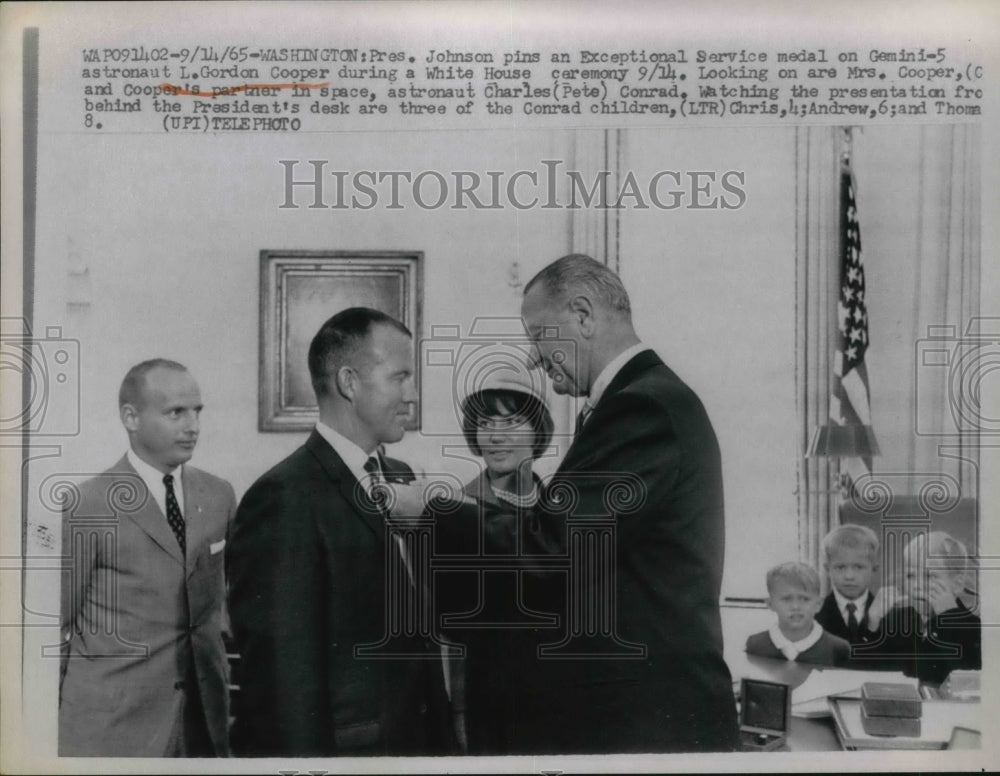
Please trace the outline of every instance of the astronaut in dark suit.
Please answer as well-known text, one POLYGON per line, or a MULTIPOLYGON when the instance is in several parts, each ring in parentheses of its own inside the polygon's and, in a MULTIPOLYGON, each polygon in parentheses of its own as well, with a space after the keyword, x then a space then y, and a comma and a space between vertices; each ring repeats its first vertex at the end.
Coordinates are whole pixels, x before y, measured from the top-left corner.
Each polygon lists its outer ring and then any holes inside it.
MULTIPOLYGON (((569 255, 547 266, 526 285, 521 314, 533 345, 532 366, 545 368, 557 393, 586 398, 575 439, 536 507, 515 515, 480 505, 478 509, 453 509, 437 518, 439 547, 448 552, 474 547, 484 520, 485 541, 492 550, 514 553, 539 580, 555 579, 553 601, 564 624, 563 643, 538 655, 536 664, 519 670, 533 679, 518 700, 519 725, 507 743, 510 753, 577 753, 730 751, 736 748, 737 728, 731 676, 723 658, 719 601, 724 550, 724 516, 720 450, 711 423, 697 395, 635 336, 627 293, 617 275, 588 256, 569 255), (566 578, 540 568, 533 555, 572 557, 570 530, 585 538, 589 534, 600 548, 570 571, 567 596, 566 578), (578 612, 589 611, 595 618, 579 621, 578 612), (591 530, 586 525, 595 519, 603 523, 591 530), (527 551, 517 546, 519 533, 527 551)), ((397 487, 397 509, 411 512, 423 500, 422 485, 397 487)))
POLYGON ((309 351, 309 369, 319 408, 319 422, 305 444, 257 480, 240 502, 227 558, 230 571, 230 609, 237 648, 241 656, 241 693, 234 709, 233 753, 245 756, 406 755, 445 753, 450 729, 440 651, 413 631, 395 635, 395 658, 379 652, 400 586, 414 585, 406 552, 386 533, 383 509, 376 503, 372 482, 411 472, 403 463, 377 455, 381 444, 399 441, 416 396, 411 333, 393 318, 369 308, 350 308, 330 318, 315 336, 309 351))

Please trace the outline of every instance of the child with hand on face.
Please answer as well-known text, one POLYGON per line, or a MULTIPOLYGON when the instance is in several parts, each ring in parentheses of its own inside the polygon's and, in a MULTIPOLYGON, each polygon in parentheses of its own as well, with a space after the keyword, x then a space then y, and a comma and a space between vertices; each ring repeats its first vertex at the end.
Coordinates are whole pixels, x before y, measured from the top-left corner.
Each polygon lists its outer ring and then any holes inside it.
POLYGON ((891 585, 879 591, 869 611, 868 625, 875 633, 876 655, 883 666, 895 668, 926 683, 941 684, 953 669, 977 670, 981 668, 981 621, 957 598, 965 590, 968 561, 966 547, 944 531, 918 535, 904 550, 901 589, 891 585))
POLYGON ((846 665, 850 656, 850 645, 843 639, 828 633, 814 618, 820 608, 820 579, 815 569, 805 563, 789 562, 774 567, 767 573, 768 605, 777 616, 777 622, 767 631, 751 635, 746 642, 746 653, 752 655, 819 665, 842 667, 846 665))

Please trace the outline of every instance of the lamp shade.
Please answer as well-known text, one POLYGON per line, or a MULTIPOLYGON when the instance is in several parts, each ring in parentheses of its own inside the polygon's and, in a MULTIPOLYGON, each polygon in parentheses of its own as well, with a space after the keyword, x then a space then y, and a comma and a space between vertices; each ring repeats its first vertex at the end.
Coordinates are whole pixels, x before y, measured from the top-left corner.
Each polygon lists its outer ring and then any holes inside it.
POLYGON ((880 455, 880 450, 871 425, 831 425, 819 425, 815 430, 805 457, 868 458, 880 455))

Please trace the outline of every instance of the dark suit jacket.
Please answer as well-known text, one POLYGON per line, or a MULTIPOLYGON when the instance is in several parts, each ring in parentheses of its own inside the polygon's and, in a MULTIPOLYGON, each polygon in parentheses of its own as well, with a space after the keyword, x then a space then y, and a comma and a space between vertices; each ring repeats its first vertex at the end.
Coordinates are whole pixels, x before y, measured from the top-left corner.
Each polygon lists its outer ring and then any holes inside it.
MULTIPOLYGON (((851 643, 847 624, 839 609, 834 593, 831 591, 824 600, 820 610, 815 617, 816 621, 829 633, 851 643)), ((864 610, 856 613, 859 622, 858 637, 853 643, 858 644, 870 643, 875 633, 868 629, 867 622, 868 612, 874 600, 874 594, 869 592, 865 603, 864 610)))
MULTIPOLYGON (((848 665, 850 657, 850 644, 844 639, 825 632, 820 639, 810 648, 800 653, 796 658, 796 662, 823 666, 844 667, 848 665)), ((747 640, 745 650, 748 654, 758 656, 780 660, 787 659, 784 654, 773 642, 768 631, 764 631, 750 636, 747 640)))
POLYGON ((981 647, 981 619, 970 611, 959 601, 956 607, 938 615, 932 615, 925 634, 920 633, 918 612, 909 606, 892 608, 883 618, 873 641, 862 650, 855 650, 853 665, 860 668, 900 670, 925 682, 936 684, 943 682, 951 671, 956 669, 977 670, 982 668, 981 647))
MULTIPOLYGON (((511 749, 522 752, 596 753, 600 752, 734 750, 737 728, 731 678, 723 657, 719 601, 724 550, 724 517, 720 452, 714 432, 699 398, 649 349, 632 358, 611 382, 546 489, 543 506, 519 517, 488 510, 462 510, 438 519, 439 549, 459 552, 475 545, 477 517, 486 520, 486 543, 499 551, 515 552, 532 575, 542 579, 555 576, 532 565, 532 553, 555 558, 567 556, 567 517, 603 516, 613 521, 615 536, 608 575, 584 574, 575 582, 587 596, 606 583, 612 585, 613 611, 603 610, 614 621, 614 638, 577 640, 566 646, 587 652, 604 652, 599 658, 552 655, 513 676, 532 675, 539 685, 525 688, 517 707, 523 723, 512 735, 511 749), (630 645, 639 649, 639 657, 621 654, 630 645)), ((563 618, 563 636, 573 613, 565 601, 566 575, 553 584, 552 604, 563 618)))
POLYGON ((185 686, 192 661, 212 743, 218 756, 228 755, 228 670, 222 638, 222 611, 224 603, 223 550, 235 508, 235 495, 229 483, 186 464, 182 470, 186 532, 186 560, 166 518, 125 456, 111 470, 82 484, 77 501, 68 507, 63 520, 63 554, 71 560, 72 574, 63 580, 61 629, 70 636, 60 684, 59 749, 60 756, 164 756, 176 725, 181 724, 185 686))
MULTIPOLYGON (((368 659, 354 656, 356 646, 380 643, 387 635, 386 537, 383 519, 345 463, 315 430, 303 446, 257 480, 241 501, 227 555, 230 572, 230 609, 236 645, 241 657, 241 694, 234 710, 233 750, 243 756, 321 756, 343 754, 400 755, 441 751, 435 735, 445 728, 444 691, 439 652, 421 638, 396 638, 392 644, 416 656, 409 659, 368 659)), ((384 459, 386 474, 411 471, 400 462, 384 459)))

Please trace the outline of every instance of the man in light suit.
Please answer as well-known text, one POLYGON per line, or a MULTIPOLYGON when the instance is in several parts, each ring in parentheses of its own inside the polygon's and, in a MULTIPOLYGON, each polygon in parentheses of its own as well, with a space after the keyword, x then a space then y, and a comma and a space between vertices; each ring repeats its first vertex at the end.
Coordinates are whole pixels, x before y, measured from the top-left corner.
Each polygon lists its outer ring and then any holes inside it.
POLYGON ((378 645, 388 636, 387 623, 401 614, 394 608, 413 591, 413 562, 387 533, 383 510, 376 504, 373 480, 413 476, 408 466, 378 454, 379 445, 399 441, 416 397, 411 333, 401 323, 371 308, 350 308, 328 319, 310 343, 308 362, 319 410, 319 423, 304 444, 256 481, 241 500, 227 557, 230 574, 230 609, 237 648, 241 656, 241 694, 234 708, 233 749, 240 756, 410 755, 444 753, 450 730, 441 655, 435 644, 413 631, 400 632, 381 652, 378 645))
MULTIPOLYGON (((586 398, 574 440, 535 509, 525 510, 519 520, 482 504, 478 510, 453 507, 436 521, 438 551, 474 553, 481 520, 490 551, 513 553, 540 584, 553 579, 551 600, 562 620, 568 642, 526 665, 501 668, 519 679, 522 691, 517 703, 519 726, 510 732, 505 748, 510 754, 727 751, 735 749, 737 729, 731 678, 723 657, 719 601, 724 550, 724 516, 720 452, 714 431, 699 398, 635 335, 627 292, 616 274, 587 256, 569 255, 547 266, 526 285, 521 314, 533 345, 532 366, 545 368, 557 393, 586 398), (542 569, 534 556, 573 557, 568 530, 588 531, 588 519, 613 520, 613 559, 596 552, 576 558, 582 565, 563 579, 542 569), (574 612, 589 611, 587 622, 573 622, 574 612)), ((396 487, 396 510, 412 514, 423 497, 420 484, 396 487)))
POLYGON ((119 393, 120 416, 131 447, 113 468, 83 483, 63 511, 63 555, 71 559, 71 574, 63 583, 61 622, 65 638, 60 686, 59 751, 60 756, 208 757, 228 755, 228 670, 222 638, 224 598, 223 550, 235 507, 235 495, 229 483, 187 464, 197 444, 202 403, 198 385, 184 366, 172 360, 154 359, 136 365, 126 374, 119 393))

